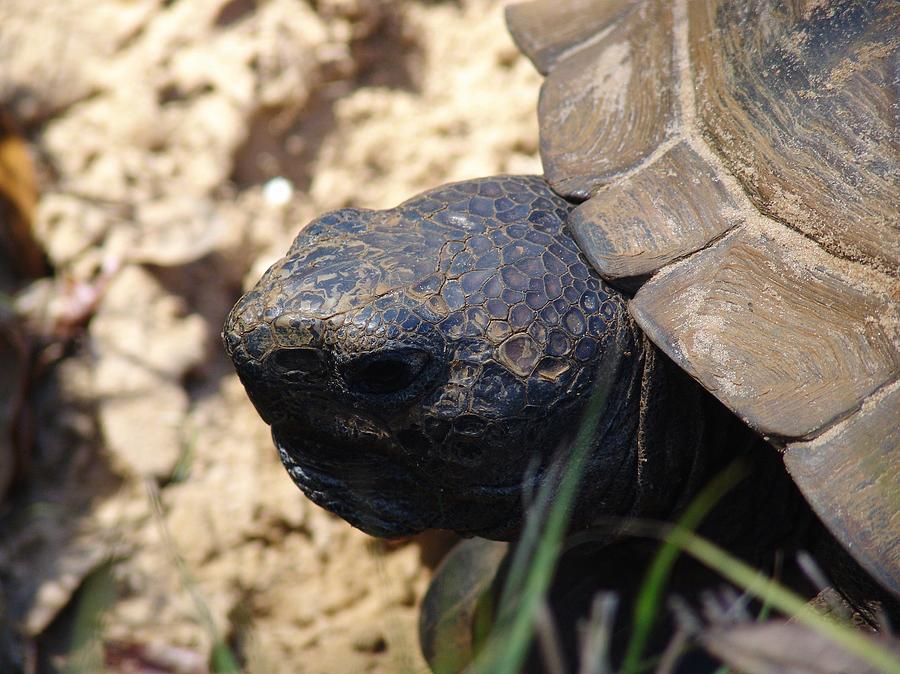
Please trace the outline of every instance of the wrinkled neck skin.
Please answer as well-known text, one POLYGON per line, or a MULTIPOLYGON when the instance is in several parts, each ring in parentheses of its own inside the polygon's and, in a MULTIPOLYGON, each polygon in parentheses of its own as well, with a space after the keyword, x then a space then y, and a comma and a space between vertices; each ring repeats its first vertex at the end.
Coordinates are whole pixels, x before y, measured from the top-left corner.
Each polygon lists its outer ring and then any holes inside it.
POLYGON ((302 231, 290 249, 234 307, 225 325, 223 339, 248 394, 272 432, 280 456, 291 477, 309 498, 369 533, 387 537, 406 536, 432 527, 509 541, 522 527, 524 501, 549 476, 552 463, 567 452, 592 393, 605 395, 607 403, 598 425, 572 517, 572 529, 584 529, 605 518, 628 516, 671 518, 724 462, 722 427, 743 428, 739 423, 723 422, 706 394, 651 345, 628 316, 625 296, 606 284, 589 265, 565 225, 572 205, 555 195, 540 177, 501 176, 442 186, 386 211, 344 209, 322 216, 302 231))
POLYGON ((786 550, 807 548, 824 533, 816 525, 807 504, 784 469, 777 452, 666 357, 629 320, 622 360, 609 407, 597 432, 589 470, 585 476, 570 531, 579 534, 572 541, 601 543, 616 538, 616 520, 620 515, 627 529, 627 517, 673 522, 704 486, 734 461, 741 460, 742 479, 716 505, 700 527, 700 534, 738 551, 749 560, 761 563, 776 548, 786 550), (622 463, 616 475, 607 472, 615 456, 622 463))
MULTIPOLYGON (((596 527, 596 539, 609 538, 602 533, 615 530, 614 519, 629 517, 673 521, 705 485, 732 461, 742 457, 745 474, 739 486, 722 500, 724 516, 711 515, 703 532, 720 541, 733 541, 753 534, 755 542, 778 545, 806 526, 804 502, 770 447, 658 350, 626 315, 617 337, 617 347, 600 366, 611 383, 607 407, 596 429, 593 448, 581 485, 570 528, 573 533, 596 527)), ((604 386, 604 377, 597 373, 595 388, 604 386)))
POLYGON ((612 516, 652 518, 666 518, 679 511, 707 476, 710 453, 702 396, 697 386, 674 369, 625 314, 621 319, 614 346, 604 356, 596 374, 594 395, 604 395, 602 388, 609 386, 606 407, 596 427, 592 449, 580 484, 578 501, 572 515, 571 528, 576 531, 607 520, 612 516))

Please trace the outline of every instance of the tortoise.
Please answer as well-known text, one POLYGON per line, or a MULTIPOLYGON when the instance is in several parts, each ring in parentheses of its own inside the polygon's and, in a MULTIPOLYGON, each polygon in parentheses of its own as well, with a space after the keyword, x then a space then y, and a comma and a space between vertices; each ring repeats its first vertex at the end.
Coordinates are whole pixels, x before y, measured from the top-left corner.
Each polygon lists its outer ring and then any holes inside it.
POLYGON ((223 339, 248 395, 267 424, 289 475, 309 498, 374 536, 398 537, 436 527, 498 540, 514 540, 523 524, 523 496, 544 480, 555 457, 565 452, 589 398, 600 394, 607 400, 571 516, 570 530, 583 530, 612 515, 673 519, 709 477, 739 452, 752 457, 753 473, 721 508, 718 529, 764 550, 809 546, 811 538, 838 540, 868 592, 891 604, 900 596, 900 344, 897 295, 900 246, 895 70, 900 17, 891 1, 686 0, 538 0, 508 7, 506 19, 517 44, 545 77, 538 108, 543 176, 499 176, 443 185, 385 211, 347 208, 322 215, 302 229, 289 250, 230 311, 223 339))

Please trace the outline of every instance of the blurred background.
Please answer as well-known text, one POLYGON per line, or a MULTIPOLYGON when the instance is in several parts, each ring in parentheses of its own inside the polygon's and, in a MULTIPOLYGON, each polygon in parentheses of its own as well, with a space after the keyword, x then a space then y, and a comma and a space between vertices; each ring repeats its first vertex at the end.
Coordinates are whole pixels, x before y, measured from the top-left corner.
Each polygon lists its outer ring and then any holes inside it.
POLYGON ((218 333, 234 300, 285 250, 301 226, 320 212, 345 206, 387 207, 436 184, 495 173, 539 173, 535 108, 540 77, 515 49, 504 28, 500 1, 403 2, 364 0, 0 0, 0 672, 271 673, 423 672, 415 631, 418 606, 434 566, 451 541, 439 535, 388 544, 370 538, 305 500, 280 466, 266 428, 254 412, 223 354, 218 333))

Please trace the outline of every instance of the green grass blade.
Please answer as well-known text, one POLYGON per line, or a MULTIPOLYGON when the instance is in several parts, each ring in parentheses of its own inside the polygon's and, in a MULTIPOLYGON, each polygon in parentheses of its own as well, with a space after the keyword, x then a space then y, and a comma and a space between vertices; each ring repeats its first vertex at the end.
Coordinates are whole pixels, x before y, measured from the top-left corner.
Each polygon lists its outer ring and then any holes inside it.
POLYGON ((559 480, 548 477, 539 491, 526 521, 525 534, 515 553, 500 604, 493 634, 472 666, 473 671, 485 674, 516 674, 521 668, 533 635, 537 610, 549 587, 565 534, 585 464, 593 446, 593 441, 606 404, 608 388, 602 385, 589 401, 566 464, 559 480), (537 535, 546 511, 542 535, 538 539, 537 535))
POLYGON ((515 610, 519 594, 526 584, 530 568, 534 561, 534 553, 540 545, 543 534, 542 527, 547 522, 547 514, 551 504, 551 498, 553 491, 549 486, 558 483, 559 475, 555 465, 549 470, 545 480, 545 488, 541 488, 529 506, 525 521, 525 525, 510 566, 502 595, 500 598, 497 616, 503 616, 515 610))
MULTIPOLYGON (((664 590, 673 566, 680 552, 679 546, 670 541, 665 541, 662 545, 647 573, 635 604, 632 632, 622 667, 623 674, 637 674, 641 669, 642 658, 660 607, 664 590)), ((723 495, 738 483, 746 473, 746 467, 741 461, 735 461, 711 481, 692 501, 676 525, 676 529, 691 530, 697 527, 723 495)))
POLYGON ((666 539, 734 583, 760 599, 767 600, 771 606, 832 641, 878 670, 887 674, 900 674, 900 661, 896 656, 853 628, 839 623, 813 609, 804 598, 777 583, 712 543, 684 529, 675 528, 667 534, 666 539))
POLYGON ((155 483, 148 479, 145 484, 155 518, 164 544, 179 574, 182 585, 193 603, 197 620, 206 630, 212 644, 210 662, 212 671, 218 674, 241 674, 242 669, 235 655, 221 636, 208 606, 197 589, 197 585, 186 564, 177 549, 166 524, 160 499, 159 491, 155 483))
POLYGON ((116 560, 109 560, 90 573, 83 582, 77 596, 70 649, 70 658, 62 670, 67 674, 90 674, 101 669, 103 661, 103 645, 101 639, 104 615, 116 600, 116 586, 112 571, 116 560))

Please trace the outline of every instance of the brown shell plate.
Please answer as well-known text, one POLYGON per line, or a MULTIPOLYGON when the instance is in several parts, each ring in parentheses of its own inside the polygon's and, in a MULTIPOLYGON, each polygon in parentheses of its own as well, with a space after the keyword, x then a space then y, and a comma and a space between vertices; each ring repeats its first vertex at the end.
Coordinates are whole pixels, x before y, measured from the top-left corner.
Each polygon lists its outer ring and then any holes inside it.
POLYGON ((570 228, 590 260, 608 281, 637 293, 629 306, 638 323, 661 349, 745 421, 785 452, 788 468, 817 513, 863 565, 900 597, 900 462, 898 455, 896 386, 900 376, 900 168, 895 115, 900 12, 890 0, 823 2, 748 0, 609 2, 539 0, 508 9, 507 19, 517 43, 546 75, 540 101, 541 150, 547 179, 560 194, 583 202, 571 215, 570 228))

